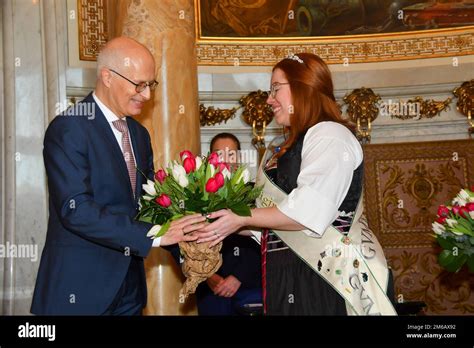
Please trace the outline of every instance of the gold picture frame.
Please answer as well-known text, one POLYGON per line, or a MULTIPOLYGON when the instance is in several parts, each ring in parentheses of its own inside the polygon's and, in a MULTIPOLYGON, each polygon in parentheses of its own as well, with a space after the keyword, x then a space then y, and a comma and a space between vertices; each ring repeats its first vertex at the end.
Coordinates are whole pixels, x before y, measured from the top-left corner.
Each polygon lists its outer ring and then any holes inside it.
POLYGON ((270 66, 291 53, 310 52, 318 55, 330 64, 346 64, 405 60, 444 57, 453 57, 474 54, 474 26, 389 33, 315 37, 273 37, 269 38, 259 37, 222 37, 202 36, 200 0, 194 0, 195 9, 196 40, 198 64, 206 66, 220 65, 227 66, 270 66))

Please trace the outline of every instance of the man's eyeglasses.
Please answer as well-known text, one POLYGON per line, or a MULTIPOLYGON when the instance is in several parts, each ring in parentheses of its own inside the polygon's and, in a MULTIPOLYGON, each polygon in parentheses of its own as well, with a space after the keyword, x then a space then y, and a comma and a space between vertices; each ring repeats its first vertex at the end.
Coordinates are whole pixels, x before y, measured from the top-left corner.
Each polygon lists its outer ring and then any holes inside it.
POLYGON ((116 71, 112 69, 108 69, 111 71, 134 85, 135 85, 135 89, 137 93, 139 93, 143 92, 146 88, 147 87, 149 87, 151 91, 154 91, 158 84, 159 83, 155 80, 154 80, 150 82, 144 82, 136 83, 132 81, 126 77, 116 71))
POLYGON ((268 90, 268 94, 273 98, 275 98, 276 94, 276 93, 280 88, 281 85, 286 85, 290 83, 283 83, 275 82, 271 85, 270 90, 269 92, 268 90))

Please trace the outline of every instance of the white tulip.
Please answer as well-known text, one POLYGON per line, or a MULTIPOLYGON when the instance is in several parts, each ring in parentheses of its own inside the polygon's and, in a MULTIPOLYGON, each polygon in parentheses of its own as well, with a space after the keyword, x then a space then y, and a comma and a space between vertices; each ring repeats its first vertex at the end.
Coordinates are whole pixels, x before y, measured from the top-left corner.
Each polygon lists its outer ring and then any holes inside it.
POLYGON ((456 220, 452 219, 448 219, 450 218, 446 219, 446 223, 447 223, 449 227, 455 227, 453 226, 457 225, 458 222, 456 220))
POLYGON ((473 219, 474 219, 474 211, 470 211, 472 212, 469 212, 470 217, 473 219))
POLYGON ((156 190, 155 189, 155 185, 153 181, 149 180, 147 180, 147 184, 143 184, 142 186, 146 193, 151 196, 156 196, 157 194, 156 190))
POLYGON ((147 237, 152 237, 153 240, 155 236, 161 229, 163 227, 160 225, 154 225, 149 231, 147 234, 147 237))
POLYGON ((463 206, 467 204, 467 201, 459 196, 457 196, 457 197, 453 199, 453 204, 456 205, 456 204, 460 206, 463 206))
POLYGON ((173 177, 178 183, 183 188, 188 186, 189 182, 189 181, 186 175, 186 171, 185 171, 184 167, 177 163, 175 163, 172 167, 172 173, 173 177))
POLYGON ((459 193, 458 196, 463 199, 466 200, 468 200, 470 196, 469 195, 463 188, 459 193))
POLYGON ((444 231, 445 233, 445 227, 441 224, 437 222, 433 222, 435 223, 432 223, 432 228, 434 232, 438 235, 441 235, 444 231))
POLYGON ((199 169, 202 164, 202 159, 198 156, 195 157, 196 165, 196 172, 199 169))

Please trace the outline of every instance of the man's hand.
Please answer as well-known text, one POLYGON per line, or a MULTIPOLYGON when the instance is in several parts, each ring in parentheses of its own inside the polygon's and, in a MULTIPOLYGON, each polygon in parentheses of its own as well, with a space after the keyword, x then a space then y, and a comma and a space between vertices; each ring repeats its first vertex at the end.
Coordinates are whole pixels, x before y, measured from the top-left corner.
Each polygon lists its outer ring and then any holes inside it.
POLYGON ((240 287, 241 286, 241 282, 235 277, 232 275, 228 275, 223 281, 218 284, 214 293, 219 296, 226 297, 233 297, 240 287))
POLYGON ((206 280, 207 283, 209 287, 214 293, 215 295, 216 291, 216 290, 219 284, 224 281, 224 278, 217 274, 214 274, 206 280))
POLYGON ((167 232, 161 238, 160 246, 165 246, 174 244, 178 243, 182 241, 194 241, 198 239, 198 235, 193 235, 193 231, 197 230, 206 226, 206 218, 199 214, 185 216, 172 222, 167 232))

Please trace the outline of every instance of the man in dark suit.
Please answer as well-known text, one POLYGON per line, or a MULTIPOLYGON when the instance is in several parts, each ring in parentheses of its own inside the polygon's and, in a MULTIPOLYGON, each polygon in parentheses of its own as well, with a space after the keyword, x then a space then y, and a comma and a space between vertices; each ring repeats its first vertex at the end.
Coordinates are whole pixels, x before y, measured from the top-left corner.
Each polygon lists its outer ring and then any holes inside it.
MULTIPOLYGON (((245 313, 242 308, 244 304, 257 304, 262 302, 261 273, 261 254, 259 244, 251 238, 235 234, 224 239, 221 251, 223 263, 220 269, 205 282, 201 283, 196 290, 197 307, 199 315, 236 315, 245 313)), ((239 163, 240 143, 237 137, 230 133, 218 133, 211 141, 210 148, 212 152, 217 152, 221 160, 233 167, 239 163)))
POLYGON ((184 240, 188 241, 197 239, 187 234, 203 225, 204 216, 194 215, 175 221, 163 237, 153 240, 146 236, 160 227, 134 220, 138 210, 138 202, 145 179, 140 172, 152 179, 154 172, 152 148, 148 131, 131 117, 139 114, 156 86, 154 58, 147 48, 130 38, 121 37, 109 41, 98 56, 98 73, 95 91, 87 96, 84 100, 54 119, 46 131, 44 142, 44 160, 48 178, 49 198, 49 220, 45 246, 42 255, 32 302, 31 313, 43 315, 139 315, 146 304, 147 291, 143 261, 152 246, 168 246, 184 240))

